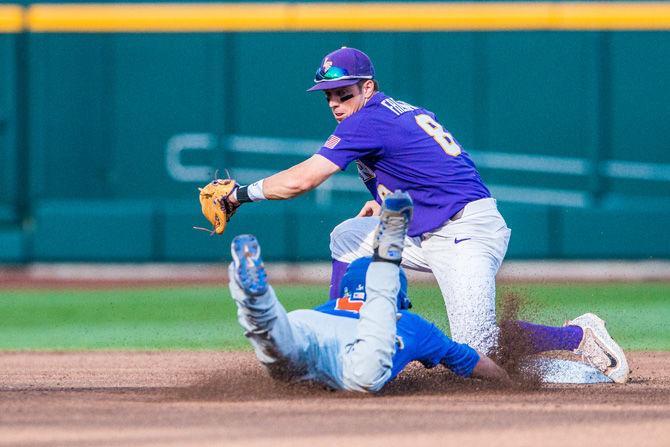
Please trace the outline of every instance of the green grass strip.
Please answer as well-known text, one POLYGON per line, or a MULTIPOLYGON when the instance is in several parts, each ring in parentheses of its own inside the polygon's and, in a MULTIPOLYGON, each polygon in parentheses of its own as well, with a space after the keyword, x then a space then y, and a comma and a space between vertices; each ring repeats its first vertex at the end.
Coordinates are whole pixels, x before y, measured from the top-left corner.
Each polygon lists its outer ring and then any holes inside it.
MULTIPOLYGON (((145 288, 98 290, 0 290, 0 350, 74 350, 107 349, 139 350, 190 349, 245 350, 249 347, 236 320, 235 307, 225 287, 182 287, 178 288, 145 288)), ((607 321, 609 330, 626 350, 670 350, 670 333, 667 329, 670 318, 670 283, 635 283, 631 284, 560 284, 504 285, 499 288, 499 308, 505 296, 512 293, 527 301, 520 315, 531 321, 545 324, 558 325, 585 312, 594 312, 607 321)), ((415 285, 410 287, 415 311, 432 320, 446 331, 448 326, 441 295, 435 286, 415 285)), ((284 286, 275 287, 280 299, 288 310, 313 307, 326 298, 326 286, 284 286)))

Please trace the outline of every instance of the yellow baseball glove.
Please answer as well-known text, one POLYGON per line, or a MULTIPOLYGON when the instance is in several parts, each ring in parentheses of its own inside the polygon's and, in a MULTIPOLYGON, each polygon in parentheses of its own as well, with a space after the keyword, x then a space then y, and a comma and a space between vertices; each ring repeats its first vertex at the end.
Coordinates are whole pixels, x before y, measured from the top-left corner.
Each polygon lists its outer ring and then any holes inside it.
POLYGON ((239 206, 239 204, 234 204, 230 202, 229 197, 239 185, 233 179, 215 179, 203 188, 199 188, 200 191, 199 198, 203 214, 213 226, 211 233, 221 234, 224 232, 228 222, 239 206))

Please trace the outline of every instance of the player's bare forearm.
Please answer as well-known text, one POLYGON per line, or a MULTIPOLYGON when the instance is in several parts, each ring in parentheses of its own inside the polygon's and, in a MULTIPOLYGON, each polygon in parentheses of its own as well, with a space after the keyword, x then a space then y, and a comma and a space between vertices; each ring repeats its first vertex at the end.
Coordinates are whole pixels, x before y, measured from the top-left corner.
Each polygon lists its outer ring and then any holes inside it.
POLYGON ((263 193, 267 199, 274 200, 290 199, 313 189, 318 186, 339 170, 339 167, 324 157, 319 155, 314 155, 306 160, 285 170, 266 178, 263 183, 263 193))
POLYGON ((472 377, 498 382, 507 385, 512 385, 513 383, 506 371, 499 366, 492 360, 479 352, 480 358, 473 371, 472 377))

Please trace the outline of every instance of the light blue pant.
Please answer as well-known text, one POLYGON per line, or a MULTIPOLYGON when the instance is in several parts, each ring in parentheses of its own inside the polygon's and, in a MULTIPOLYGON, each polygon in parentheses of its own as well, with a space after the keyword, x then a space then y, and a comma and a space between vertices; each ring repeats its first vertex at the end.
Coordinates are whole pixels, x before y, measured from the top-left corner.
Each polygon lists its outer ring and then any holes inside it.
POLYGON ((287 313, 270 286, 267 293, 259 297, 248 296, 235 282, 233 266, 229 270, 231 280, 229 285, 232 296, 238 306, 238 319, 254 349, 258 358, 267 368, 274 378, 291 381, 309 380, 319 382, 336 389, 366 392, 379 391, 391 376, 392 360, 395 350, 397 305, 396 298, 400 288, 398 266, 385 262, 372 262, 366 276, 366 301, 360 311, 360 319, 335 316, 312 310, 300 310, 287 313))

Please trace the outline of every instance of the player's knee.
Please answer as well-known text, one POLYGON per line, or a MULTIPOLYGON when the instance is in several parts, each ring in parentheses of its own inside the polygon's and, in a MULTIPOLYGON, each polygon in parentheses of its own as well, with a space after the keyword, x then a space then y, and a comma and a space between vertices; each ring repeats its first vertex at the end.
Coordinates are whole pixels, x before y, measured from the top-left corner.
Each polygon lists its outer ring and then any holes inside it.
POLYGON ((382 376, 352 376, 347 383, 347 388, 354 391, 373 393, 378 392, 382 388, 385 383, 385 380, 382 380, 382 376))
POLYGON ((330 247, 332 259, 341 260, 355 253, 354 258, 344 260, 344 262, 350 262, 358 257, 365 255, 359 252, 364 241, 369 234, 374 231, 378 221, 377 218, 364 217, 350 218, 337 225, 330 234, 330 247))
POLYGON ((391 374, 391 368, 380 365, 373 365, 367 362, 345 362, 343 370, 343 379, 348 390, 371 393, 378 392, 384 386, 391 374))
POLYGON ((350 240, 358 238, 362 240, 364 237, 364 231, 358 223, 359 218, 351 218, 342 222, 335 227, 330 234, 330 241, 331 245, 336 244, 340 245, 350 240))

